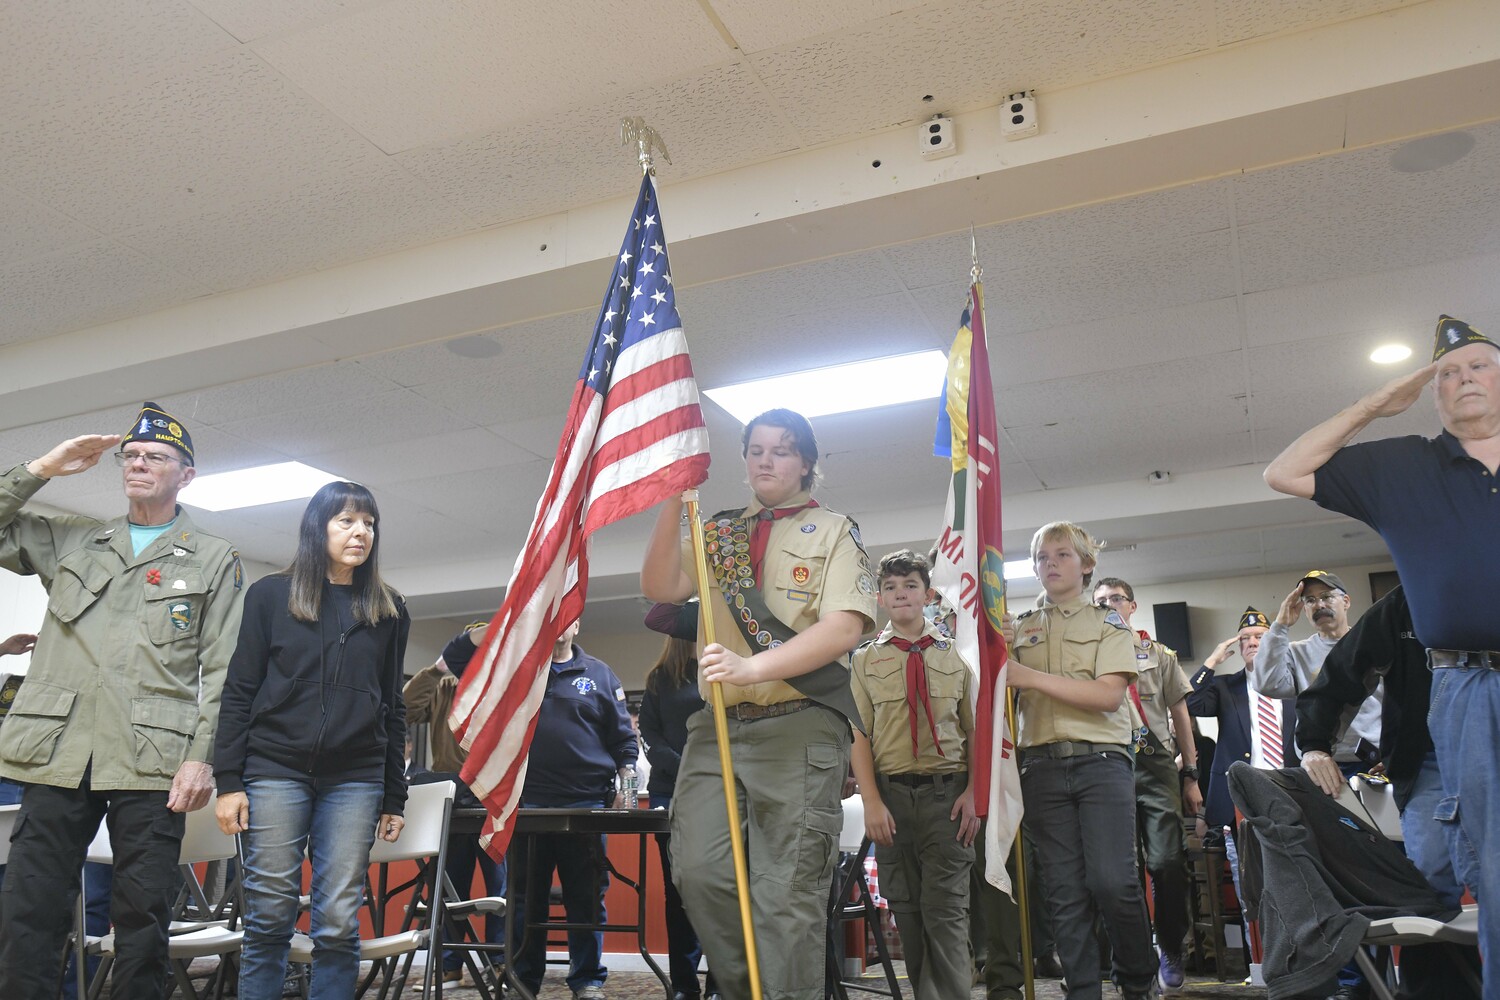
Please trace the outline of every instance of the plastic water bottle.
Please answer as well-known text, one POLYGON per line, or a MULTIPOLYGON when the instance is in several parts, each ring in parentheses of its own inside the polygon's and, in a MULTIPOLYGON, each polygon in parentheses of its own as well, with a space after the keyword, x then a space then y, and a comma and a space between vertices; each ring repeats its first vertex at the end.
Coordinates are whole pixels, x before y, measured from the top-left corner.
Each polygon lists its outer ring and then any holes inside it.
POLYGON ((632 768, 627 770, 622 779, 622 790, 624 801, 624 808, 631 809, 638 809, 639 802, 638 773, 632 768))

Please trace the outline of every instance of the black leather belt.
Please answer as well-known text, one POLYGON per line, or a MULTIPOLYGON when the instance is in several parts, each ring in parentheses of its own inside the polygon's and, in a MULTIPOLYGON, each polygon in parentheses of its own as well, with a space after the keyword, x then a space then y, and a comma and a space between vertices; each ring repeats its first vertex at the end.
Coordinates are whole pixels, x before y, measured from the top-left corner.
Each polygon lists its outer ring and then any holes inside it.
POLYGON ((725 710, 728 717, 740 721, 753 721, 796 713, 811 707, 816 703, 810 699, 804 698, 768 705, 762 705, 754 703, 743 703, 727 706, 725 710))
POLYGON ((1473 651, 1438 649, 1427 649, 1429 669, 1476 667, 1483 667, 1500 672, 1500 652, 1487 650, 1473 651))
POLYGON ((885 779, 891 782, 914 787, 918 786, 933 785, 955 781, 960 777, 960 773, 953 772, 951 773, 928 774, 914 773, 900 773, 884 775, 885 779))
POLYGON ((1115 752, 1130 760, 1131 756, 1128 746, 1121 744, 1095 743, 1076 741, 1059 741, 1037 746, 1021 748, 1022 755, 1052 759, 1064 759, 1088 756, 1100 753, 1115 752))

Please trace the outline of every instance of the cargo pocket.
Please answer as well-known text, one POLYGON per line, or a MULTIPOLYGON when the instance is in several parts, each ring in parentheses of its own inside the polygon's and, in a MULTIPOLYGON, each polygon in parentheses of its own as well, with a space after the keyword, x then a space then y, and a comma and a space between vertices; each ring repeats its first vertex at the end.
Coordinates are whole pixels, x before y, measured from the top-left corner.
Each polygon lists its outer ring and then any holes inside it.
POLYGON ((808 807, 799 830, 795 867, 790 888, 797 890, 819 890, 826 893, 830 886, 836 859, 837 838, 842 831, 843 821, 842 811, 808 807))
POLYGON ((1460 796, 1452 795, 1440 799, 1434 809, 1433 819, 1441 825, 1458 881, 1472 889, 1478 885, 1480 869, 1477 853, 1462 826, 1460 796))
POLYGON ((63 624, 71 624, 81 617, 97 600, 111 580, 110 570, 98 562, 85 550, 76 550, 61 558, 49 592, 48 611, 63 624))
MULTIPOLYGON (((197 637, 201 626, 201 615, 206 603, 207 588, 200 574, 188 573, 169 582, 164 578, 160 584, 151 586, 146 596, 145 611, 147 634, 152 644, 161 645, 197 637)), ((167 566, 167 573, 172 572, 172 568, 167 566)))
POLYGON ((49 762, 66 724, 76 697, 76 692, 33 678, 22 685, 21 691, 0 728, 0 758, 17 764, 42 765, 49 762))
POLYGON ((167 698, 135 698, 132 703, 132 725, 136 748, 136 769, 142 776, 173 777, 186 757, 197 722, 197 709, 195 705, 167 698))

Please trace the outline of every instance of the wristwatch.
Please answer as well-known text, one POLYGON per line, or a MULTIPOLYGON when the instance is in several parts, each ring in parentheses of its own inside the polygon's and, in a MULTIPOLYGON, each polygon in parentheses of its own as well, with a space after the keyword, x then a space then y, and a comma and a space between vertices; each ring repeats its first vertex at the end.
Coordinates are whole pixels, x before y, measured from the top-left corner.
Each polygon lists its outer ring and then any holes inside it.
POLYGON ((1197 780, 1200 776, 1198 768, 1190 765, 1182 767, 1179 772, 1181 777, 1197 780))

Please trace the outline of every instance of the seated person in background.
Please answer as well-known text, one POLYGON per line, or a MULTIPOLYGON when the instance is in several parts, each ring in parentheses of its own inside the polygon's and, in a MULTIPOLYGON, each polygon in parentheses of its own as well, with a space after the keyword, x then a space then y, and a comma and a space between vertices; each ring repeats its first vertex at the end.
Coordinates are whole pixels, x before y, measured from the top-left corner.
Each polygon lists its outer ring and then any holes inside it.
POLYGON ((855 730, 852 763, 864 805, 866 832, 875 844, 882 893, 894 914, 916 1000, 942 1000, 968 994, 974 967, 969 934, 969 879, 974 860, 973 841, 979 827, 968 782, 970 742, 974 727, 972 674, 948 638, 923 616, 923 606, 931 584, 927 560, 907 548, 886 555, 878 564, 879 604, 891 618, 887 627, 855 652, 851 680, 854 698, 867 734, 855 730))
MULTIPOLYGON (((1449 850, 1448 835, 1434 815, 1444 794, 1427 719, 1432 681, 1424 645, 1417 639, 1404 590, 1399 585, 1370 608, 1326 656, 1319 677, 1297 698, 1296 742, 1303 751, 1302 766, 1324 792, 1335 797, 1345 785, 1345 778, 1330 754, 1345 720, 1383 682, 1384 689, 1380 752, 1385 774, 1393 784, 1406 853, 1447 904, 1458 907, 1464 893, 1449 850)), ((1402 948, 1403 996, 1448 1000, 1472 995, 1467 983, 1440 947, 1402 948)), ((1469 959, 1477 967, 1477 951, 1469 949, 1469 959)))
POLYGON ((1087 590, 1097 560, 1098 544, 1079 525, 1056 521, 1039 529, 1031 542, 1032 567, 1044 590, 1039 607, 1004 623, 1011 656, 1006 679, 1018 692, 1018 730, 1025 833, 1036 845, 1048 891, 1047 898, 1070 1000, 1097 1000, 1101 995, 1098 944, 1094 935, 1095 917, 1101 917, 1113 952, 1113 978, 1125 1000, 1142 1000, 1155 994, 1158 970, 1135 852, 1135 838, 1121 831, 1134 831, 1133 726, 1124 695, 1137 674, 1131 632, 1118 614, 1095 606, 1087 590))
MULTIPOLYGON (((439 659, 407 680, 402 692, 410 726, 428 724, 431 772, 414 779, 421 782, 451 780, 456 784, 455 808, 481 808, 481 804, 458 774, 466 758, 447 722, 458 680, 486 635, 487 622, 473 622, 448 643, 439 659)), ((504 896, 506 887, 505 863, 496 861, 479 846, 479 833, 451 834, 445 871, 461 899, 470 900, 476 863, 483 878, 486 896, 504 896)), ((462 979, 463 952, 445 949, 443 961, 443 981, 455 984, 462 979)), ((504 941, 503 915, 486 915, 484 941, 496 944, 504 941)))

